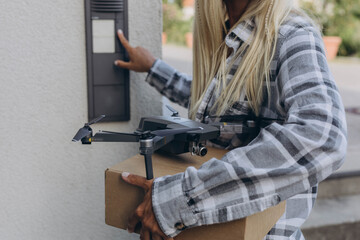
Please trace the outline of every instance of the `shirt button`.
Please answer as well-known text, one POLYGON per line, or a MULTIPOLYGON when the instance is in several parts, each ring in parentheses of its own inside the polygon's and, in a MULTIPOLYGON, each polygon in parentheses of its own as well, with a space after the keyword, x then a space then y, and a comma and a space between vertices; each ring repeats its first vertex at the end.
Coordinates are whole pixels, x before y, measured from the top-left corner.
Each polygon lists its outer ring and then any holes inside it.
POLYGON ((188 203, 188 206, 191 206, 195 204, 195 203, 194 199, 191 198, 188 203))
POLYGON ((178 230, 183 230, 187 227, 181 222, 176 222, 178 223, 175 223, 174 227, 178 230))

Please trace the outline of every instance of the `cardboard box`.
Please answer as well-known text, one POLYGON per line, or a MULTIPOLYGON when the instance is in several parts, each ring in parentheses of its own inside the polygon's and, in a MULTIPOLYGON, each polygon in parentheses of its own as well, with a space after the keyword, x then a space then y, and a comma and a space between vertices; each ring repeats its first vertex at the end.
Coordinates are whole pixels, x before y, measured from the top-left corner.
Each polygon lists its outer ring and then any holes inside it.
MULTIPOLYGON (((128 172, 145 177, 145 173, 144 156, 137 155, 116 165, 106 170, 105 175, 105 220, 106 224, 123 229, 127 228, 128 219, 134 212, 137 207, 142 201, 144 195, 142 189, 128 184, 121 179, 121 172, 128 172)), ((201 240, 223 239, 236 240, 260 240, 264 237, 285 211, 285 201, 276 206, 246 218, 226 223, 203 226, 188 229, 184 231, 175 238, 177 240, 188 240, 192 239, 201 240)), ((215 149, 209 149, 208 154, 204 157, 193 156, 189 153, 176 156, 157 154, 153 154, 153 162, 154 176, 156 177, 175 174, 184 171, 189 165, 198 168, 205 162, 213 157, 220 159, 226 152, 225 150, 215 149)))

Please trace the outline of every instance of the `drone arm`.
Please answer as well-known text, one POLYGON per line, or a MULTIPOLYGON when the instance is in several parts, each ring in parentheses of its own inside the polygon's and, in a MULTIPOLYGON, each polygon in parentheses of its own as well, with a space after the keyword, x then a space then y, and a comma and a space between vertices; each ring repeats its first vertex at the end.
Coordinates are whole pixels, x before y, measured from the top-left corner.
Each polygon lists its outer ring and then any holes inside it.
POLYGON ((92 137, 90 141, 93 142, 139 142, 139 136, 135 134, 127 133, 108 132, 98 132, 92 137))
POLYGON ((171 135, 162 137, 157 136, 153 138, 154 148, 153 146, 154 151, 155 151, 161 148, 167 144, 174 140, 174 135, 171 135))

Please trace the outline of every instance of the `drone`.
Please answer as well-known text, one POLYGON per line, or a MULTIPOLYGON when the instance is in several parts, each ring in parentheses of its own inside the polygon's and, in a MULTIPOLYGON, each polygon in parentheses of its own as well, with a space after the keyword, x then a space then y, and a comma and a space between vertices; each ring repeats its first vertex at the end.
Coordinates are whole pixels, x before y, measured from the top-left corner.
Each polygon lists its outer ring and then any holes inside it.
MULTIPOLYGON (((85 124, 84 127, 80 128, 71 141, 76 142, 80 141, 84 144, 90 144, 93 142, 139 142, 139 153, 144 156, 146 173, 147 180, 153 179, 152 154, 158 150, 173 154, 180 154, 189 152, 193 155, 204 156, 208 153, 204 141, 218 138, 225 127, 231 123, 221 122, 213 124, 206 124, 180 117, 177 111, 169 106, 166 107, 173 113, 171 116, 161 116, 145 117, 141 118, 138 128, 132 133, 125 133, 106 131, 100 131, 94 134, 90 125, 94 124, 106 117, 102 115, 85 124)), ((255 121, 247 119, 243 124, 243 132, 255 132, 259 129, 255 121)), ((245 119, 240 115, 242 121, 245 119)))

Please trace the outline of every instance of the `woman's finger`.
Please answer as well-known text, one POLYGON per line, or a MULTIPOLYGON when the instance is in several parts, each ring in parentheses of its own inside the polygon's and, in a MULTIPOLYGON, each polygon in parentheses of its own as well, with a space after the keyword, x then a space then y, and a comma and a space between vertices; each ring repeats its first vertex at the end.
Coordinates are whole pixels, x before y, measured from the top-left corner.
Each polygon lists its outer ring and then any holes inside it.
POLYGON ((125 37, 121 29, 120 28, 117 32, 118 38, 119 38, 121 43, 125 48, 128 51, 132 49, 132 48, 128 41, 125 37))
POLYGON ((152 233, 152 240, 163 240, 163 237, 162 237, 157 234, 152 233))
POLYGON ((143 240, 151 240, 151 235, 149 231, 143 228, 142 227, 140 234, 140 239, 143 240))
POLYGON ((123 172, 122 175, 123 180, 130 184, 138 186, 146 190, 152 185, 151 182, 152 182, 151 180, 147 180, 146 178, 132 174, 126 173, 128 172, 123 172))
POLYGON ((131 62, 127 62, 120 60, 116 60, 114 63, 114 65, 118 67, 127 69, 131 70, 132 68, 132 64, 131 62))
POLYGON ((128 226, 127 228, 128 232, 133 233, 135 230, 137 224, 141 221, 141 217, 137 211, 128 219, 128 226))
POLYGON ((172 238, 167 236, 162 232, 158 235, 162 237, 162 239, 167 240, 175 240, 172 238))

